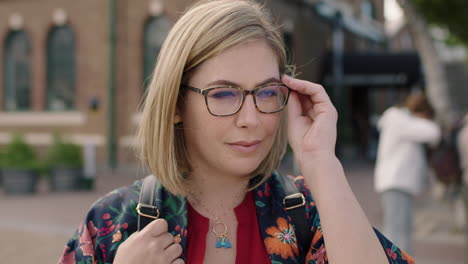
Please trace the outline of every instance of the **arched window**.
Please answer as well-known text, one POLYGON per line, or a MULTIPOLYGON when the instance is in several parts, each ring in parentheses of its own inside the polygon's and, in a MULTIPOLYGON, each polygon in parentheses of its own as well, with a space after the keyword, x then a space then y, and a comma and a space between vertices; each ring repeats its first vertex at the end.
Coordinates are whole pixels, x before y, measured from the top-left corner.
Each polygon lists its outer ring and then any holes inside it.
POLYGON ((156 16, 150 18, 146 23, 144 29, 143 52, 143 79, 144 87, 146 88, 150 81, 151 75, 157 59, 159 52, 166 37, 171 27, 171 24, 168 18, 164 16, 156 16))
POLYGON ((375 4, 370 0, 364 0, 361 4, 361 12, 362 16, 374 19, 374 20, 377 19, 375 4))
POLYGON ((12 31, 7 36, 5 45, 4 66, 4 109, 7 111, 20 111, 29 110, 31 106, 31 81, 30 58, 31 47, 29 39, 27 35, 24 31, 12 31))
POLYGON ((54 26, 49 33, 47 41, 47 101, 46 105, 48 110, 56 111, 71 110, 75 108, 75 44, 73 32, 70 27, 65 25, 65 26, 54 26))

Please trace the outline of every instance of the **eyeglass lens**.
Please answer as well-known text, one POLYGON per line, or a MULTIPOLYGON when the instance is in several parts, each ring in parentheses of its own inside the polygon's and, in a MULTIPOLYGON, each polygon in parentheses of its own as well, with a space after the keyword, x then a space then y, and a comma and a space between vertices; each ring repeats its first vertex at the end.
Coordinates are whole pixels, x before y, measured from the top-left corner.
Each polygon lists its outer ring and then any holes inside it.
MULTIPOLYGON (((206 98, 208 107, 211 113, 217 115, 229 115, 235 113, 241 107, 243 100, 243 92, 239 89, 227 87, 220 87, 209 91, 206 98)), ((276 112, 282 109, 286 102, 288 95, 288 88, 283 85, 270 85, 256 90, 254 94, 257 107, 261 112, 268 113, 276 112)))

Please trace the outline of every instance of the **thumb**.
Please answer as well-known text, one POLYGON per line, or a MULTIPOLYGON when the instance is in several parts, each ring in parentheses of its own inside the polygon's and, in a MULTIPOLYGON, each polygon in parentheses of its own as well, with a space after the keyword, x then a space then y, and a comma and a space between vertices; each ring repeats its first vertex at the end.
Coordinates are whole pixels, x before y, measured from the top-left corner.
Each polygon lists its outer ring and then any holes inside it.
POLYGON ((302 114, 302 107, 299 100, 297 92, 293 91, 291 91, 291 92, 288 103, 288 118, 290 121, 294 121, 296 118, 301 116, 302 114))

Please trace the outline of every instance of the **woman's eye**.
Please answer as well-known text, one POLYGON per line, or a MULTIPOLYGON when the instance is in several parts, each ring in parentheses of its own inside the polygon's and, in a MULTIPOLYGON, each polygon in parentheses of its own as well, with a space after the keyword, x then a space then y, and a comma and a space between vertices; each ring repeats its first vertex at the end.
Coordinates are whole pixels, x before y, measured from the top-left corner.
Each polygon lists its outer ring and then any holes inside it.
POLYGON ((257 94, 257 97, 270 97, 277 96, 277 89, 271 88, 267 88, 269 89, 264 89, 260 90, 257 94))
POLYGON ((210 97, 212 97, 216 99, 220 99, 236 97, 238 95, 234 92, 236 91, 215 91, 211 93, 210 92, 210 97))

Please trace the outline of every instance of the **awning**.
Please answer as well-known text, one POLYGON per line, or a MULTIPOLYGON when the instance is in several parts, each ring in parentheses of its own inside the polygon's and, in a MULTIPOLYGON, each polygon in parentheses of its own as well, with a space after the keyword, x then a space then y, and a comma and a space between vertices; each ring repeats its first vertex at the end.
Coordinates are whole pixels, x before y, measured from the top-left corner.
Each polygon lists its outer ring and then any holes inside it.
POLYGON ((331 23, 335 23, 337 18, 337 17, 341 17, 339 22, 344 29, 351 33, 356 35, 378 43, 383 43, 387 41, 386 36, 382 28, 380 28, 370 21, 366 21, 359 18, 353 15, 352 9, 345 3, 334 1, 328 1, 306 0, 303 1, 307 3, 313 7, 316 14, 331 23))
MULTIPOLYGON (((348 86, 389 87, 387 86, 398 87, 405 87, 410 88, 414 85, 420 83, 422 79, 422 73, 421 64, 419 56, 416 52, 394 53, 384 52, 386 53, 345 53, 342 60, 343 64, 343 85, 348 86)), ((322 59, 322 67, 321 82, 328 87, 334 85, 333 72, 333 56, 331 52, 322 59)))

